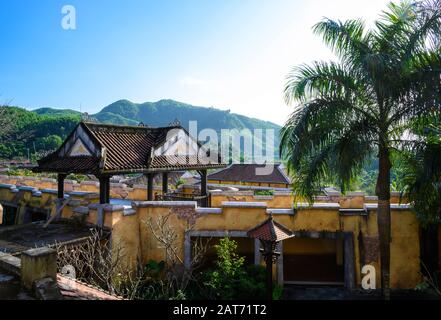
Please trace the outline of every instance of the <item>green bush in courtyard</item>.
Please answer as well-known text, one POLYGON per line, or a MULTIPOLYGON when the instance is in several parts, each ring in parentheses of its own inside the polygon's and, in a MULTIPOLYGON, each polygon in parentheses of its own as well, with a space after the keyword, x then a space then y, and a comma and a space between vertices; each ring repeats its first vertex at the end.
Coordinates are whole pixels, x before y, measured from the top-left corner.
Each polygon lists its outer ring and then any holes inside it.
POLYGON ((217 254, 216 267, 212 270, 202 273, 202 276, 208 296, 214 299, 232 300, 233 299, 264 299, 266 290, 265 285, 265 280, 266 272, 264 267, 252 265, 248 266, 244 265, 245 259, 236 253, 237 247, 237 242, 225 236, 215 247, 217 254))

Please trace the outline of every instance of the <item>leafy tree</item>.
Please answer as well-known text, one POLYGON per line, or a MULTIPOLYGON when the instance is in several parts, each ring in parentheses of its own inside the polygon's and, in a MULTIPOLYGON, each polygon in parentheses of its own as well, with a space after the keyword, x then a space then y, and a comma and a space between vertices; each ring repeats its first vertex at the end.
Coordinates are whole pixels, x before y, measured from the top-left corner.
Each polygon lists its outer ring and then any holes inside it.
POLYGON ((263 298, 265 291, 265 268, 261 266, 244 266, 244 257, 240 257, 236 252, 237 248, 237 242, 225 236, 215 247, 218 256, 215 269, 203 275, 206 280, 205 283, 209 290, 208 294, 214 298, 226 300, 235 299, 250 299, 263 298))
POLYGON ((413 130, 415 136, 415 140, 411 147, 401 153, 401 165, 403 173, 400 180, 404 192, 411 202, 416 213, 423 226, 427 227, 431 225, 437 225, 441 223, 441 119, 440 113, 436 116, 415 123, 413 130))
POLYGON ((28 150, 32 160, 38 159, 44 154, 57 148, 80 120, 79 116, 70 114, 66 115, 55 114, 51 115, 44 114, 40 114, 16 107, 12 107, 0 106, 0 135, 0 158, 10 159, 15 157, 22 158, 28 156, 28 150))
POLYGON ((431 3, 413 3, 405 1, 398 4, 391 3, 376 22, 373 29, 367 30, 361 20, 336 21, 325 19, 314 26, 314 30, 334 52, 338 58, 339 62, 317 62, 295 68, 288 78, 284 94, 288 104, 296 100, 299 104, 283 128, 281 134, 281 156, 287 160, 288 169, 293 178, 294 191, 313 202, 313 196, 325 183, 334 182, 346 191, 367 160, 377 155, 379 167, 375 191, 378 198, 378 221, 381 267, 381 283, 385 299, 390 297, 389 281, 390 257, 390 191, 391 155, 407 143, 404 134, 410 120, 424 116, 440 108, 440 77, 441 63, 440 50, 435 40, 440 36, 441 10, 431 3))

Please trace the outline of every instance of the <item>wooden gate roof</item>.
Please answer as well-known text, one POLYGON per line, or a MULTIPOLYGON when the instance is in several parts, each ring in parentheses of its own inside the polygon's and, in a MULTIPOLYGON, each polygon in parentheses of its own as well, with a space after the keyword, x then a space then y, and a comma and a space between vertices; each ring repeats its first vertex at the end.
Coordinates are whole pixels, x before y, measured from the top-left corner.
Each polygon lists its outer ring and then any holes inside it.
POLYGON ((264 241, 277 242, 293 237, 294 233, 286 227, 279 223, 273 220, 272 214, 267 220, 266 220, 252 229, 247 232, 247 236, 253 238, 258 239, 264 241))
POLYGON ((72 132, 59 149, 38 161, 38 167, 33 171, 42 172, 74 173, 87 174, 115 174, 137 172, 146 172, 184 170, 198 170, 220 168, 227 166, 219 161, 215 163, 207 163, 200 161, 196 155, 172 155, 154 154, 156 150, 166 143, 167 135, 172 129, 182 130, 192 139, 184 128, 180 126, 174 126, 155 128, 140 126, 126 126, 81 122, 72 132))

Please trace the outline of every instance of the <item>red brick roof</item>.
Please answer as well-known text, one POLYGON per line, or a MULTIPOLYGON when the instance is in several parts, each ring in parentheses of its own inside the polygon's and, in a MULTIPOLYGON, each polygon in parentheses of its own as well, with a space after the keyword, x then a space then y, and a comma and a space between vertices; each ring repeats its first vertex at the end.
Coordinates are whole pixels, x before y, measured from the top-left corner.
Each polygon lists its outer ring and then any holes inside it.
POLYGON ((257 175, 256 169, 265 167, 265 165, 255 164, 231 164, 226 168, 210 174, 208 176, 208 180, 230 181, 251 182, 273 183, 284 184, 290 184, 290 180, 283 171, 280 164, 274 164, 274 169, 270 174, 264 175, 257 175))
POLYGON ((208 163, 204 164, 199 160, 197 156, 165 156, 155 156, 151 161, 149 168, 152 170, 166 170, 168 169, 175 170, 179 169, 184 170, 194 170, 204 168, 216 168, 223 167, 226 165, 212 164, 208 163))
POLYGON ((273 220, 272 215, 268 219, 254 228, 248 231, 247 235, 252 238, 255 238, 260 240, 267 241, 277 242, 294 236, 293 232, 281 224, 273 220))
POLYGON ((64 172, 66 169, 70 174, 70 172, 83 173, 93 173, 99 171, 99 167, 100 159, 96 157, 87 156, 63 158, 56 157, 56 156, 44 158, 47 161, 39 162, 39 167, 35 170, 46 172, 44 171, 51 172, 49 171, 58 172, 64 172))
MULTIPOLYGON (((38 167, 33 171, 42 172, 79 173, 99 174, 108 173, 110 174, 136 172, 169 171, 178 170, 222 168, 226 166, 220 163, 206 164, 198 160, 197 157, 190 157, 181 156, 177 164, 174 156, 154 156, 152 151, 164 143, 168 132, 173 129, 179 129, 186 130, 179 126, 174 126, 159 128, 153 128, 141 126, 123 126, 93 123, 86 123, 82 122, 77 126, 82 126, 83 129, 94 143, 98 149, 102 151, 100 157, 92 156, 66 156, 60 157, 59 152, 63 147, 46 157, 38 161, 38 167)), ((73 133, 65 140, 68 141, 73 133)))
POLYGON ((57 280, 58 286, 62 295, 64 299, 69 300, 123 300, 122 298, 111 294, 99 289, 86 284, 79 281, 68 278, 57 273, 57 280))
POLYGON ((150 156, 151 149, 155 146, 155 130, 143 127, 126 127, 106 126, 94 124, 87 124, 87 127, 99 142, 102 147, 106 148, 106 157, 104 165, 104 170, 118 170, 119 168, 132 169, 148 169, 147 161, 150 156))

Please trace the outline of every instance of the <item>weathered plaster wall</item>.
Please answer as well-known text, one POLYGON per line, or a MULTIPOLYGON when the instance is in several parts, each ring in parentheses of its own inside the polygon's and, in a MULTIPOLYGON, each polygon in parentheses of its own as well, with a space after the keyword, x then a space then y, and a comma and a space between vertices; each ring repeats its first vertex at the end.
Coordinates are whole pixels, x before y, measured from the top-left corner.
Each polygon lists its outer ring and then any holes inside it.
MULTIPOLYGON (((278 221, 294 231, 341 232, 350 232, 354 234, 354 247, 356 278, 357 285, 361 283, 361 265, 359 234, 377 239, 376 215, 375 210, 370 210, 367 216, 356 215, 352 216, 341 216, 338 209, 334 208, 306 208, 298 210, 296 214, 278 214, 273 217, 278 221)), ((391 273, 391 285, 395 288, 412 288, 420 282, 419 267, 419 251, 418 232, 419 226, 414 214, 408 210, 397 209, 392 211, 391 273)), ((224 230, 235 231, 246 231, 267 218, 267 209, 261 203, 259 208, 249 204, 241 203, 233 204, 229 203, 221 208, 221 213, 202 213, 197 219, 193 230, 214 231, 224 230)), ((156 260, 164 259, 164 251, 158 244, 145 223, 140 223, 141 249, 142 260, 144 263, 151 259, 156 260)), ((141 222, 149 218, 156 220, 161 216, 167 215, 171 208, 163 205, 158 207, 150 202, 138 203, 137 211, 141 222)), ((176 214, 172 214, 169 222, 178 234, 179 256, 184 260, 184 244, 185 232, 189 227, 185 220, 179 218, 176 214)), ((365 262, 375 266, 379 270, 378 254, 375 260, 365 262)), ((330 248, 325 246, 322 252, 327 252, 330 248)), ((377 272, 377 283, 379 284, 379 272, 377 272)), ((134 245, 134 250, 138 250, 138 246, 134 245)), ((293 250, 288 246, 286 250, 293 250)), ((368 253, 372 256, 372 252, 368 253)))
MULTIPOLYGON (((195 202, 135 202, 132 209, 126 209, 120 206, 100 205, 96 203, 96 194, 74 193, 71 196, 72 202, 63 209, 62 217, 83 216, 86 222, 106 227, 112 230, 112 248, 122 246, 124 250, 125 262, 129 268, 135 266, 138 259, 145 263, 151 260, 164 260, 164 250, 154 237, 147 223, 150 218, 154 223, 161 217, 172 212, 167 223, 177 234, 178 255, 184 261, 186 233, 192 227, 187 218, 191 216, 197 217, 193 229, 195 231, 233 231, 245 232, 263 221, 272 213, 275 219, 293 231, 302 232, 316 232, 319 238, 322 232, 337 233, 348 232, 353 235, 354 247, 355 281, 359 286, 361 279, 361 269, 364 263, 375 265, 377 272, 377 282, 379 286, 378 235, 375 204, 361 205, 363 198, 354 194, 354 199, 344 199, 340 202, 319 202, 312 207, 299 203, 294 210, 291 205, 284 208, 267 208, 271 202, 254 200, 253 196, 242 201, 224 201, 216 208, 196 208, 195 202)), ((420 282, 419 267, 419 224, 415 216, 407 206, 394 205, 391 210, 392 218, 391 267, 391 285, 395 288, 412 288, 420 282)), ((49 190, 41 191, 31 188, 16 188, 2 185, 0 189, 0 201, 12 202, 16 200, 20 207, 31 206, 50 209, 53 216, 57 201, 55 192, 49 190)), ((285 250, 292 251, 288 245, 285 250)), ((324 247, 323 253, 330 248, 324 247)))

